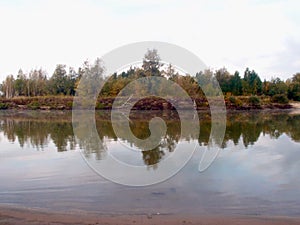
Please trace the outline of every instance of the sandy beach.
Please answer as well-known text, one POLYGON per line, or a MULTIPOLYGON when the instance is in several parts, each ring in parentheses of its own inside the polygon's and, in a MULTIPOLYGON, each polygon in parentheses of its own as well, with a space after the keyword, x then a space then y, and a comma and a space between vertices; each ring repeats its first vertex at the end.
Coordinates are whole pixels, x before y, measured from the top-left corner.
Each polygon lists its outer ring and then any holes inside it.
POLYGON ((300 102, 293 102, 291 103, 290 103, 294 109, 300 109, 300 102))
POLYGON ((215 225, 219 224, 226 225, 245 225, 249 224, 254 225, 258 224, 271 225, 293 225, 300 224, 300 218, 282 217, 271 217, 249 216, 206 215, 114 215, 113 213, 110 215, 90 214, 82 212, 69 214, 43 212, 36 210, 4 207, 0 207, 0 225, 14 225, 29 224, 40 225, 53 224, 57 225, 74 224, 90 225, 95 224, 116 225, 133 224, 147 224, 145 225, 164 224, 168 225, 175 224, 192 224, 215 225))

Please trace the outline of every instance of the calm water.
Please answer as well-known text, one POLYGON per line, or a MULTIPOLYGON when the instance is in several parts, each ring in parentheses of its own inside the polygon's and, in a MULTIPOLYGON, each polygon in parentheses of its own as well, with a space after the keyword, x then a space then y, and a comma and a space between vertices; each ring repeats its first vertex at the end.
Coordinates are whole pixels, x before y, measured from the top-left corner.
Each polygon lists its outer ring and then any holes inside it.
POLYGON ((130 115, 130 125, 133 133, 140 138, 149 137, 148 121, 154 116, 159 116, 165 120, 167 125, 166 135, 161 138, 160 145, 154 149, 142 152, 127 150, 124 144, 131 145, 134 150, 140 148, 128 140, 117 138, 112 127, 109 112, 97 112, 95 118, 101 146, 76 137, 73 132, 71 112, 24 112, 2 111, 0 115, 0 205, 45 209, 52 211, 91 212, 107 214, 181 214, 207 214, 248 215, 273 215, 300 216, 300 112, 293 111, 275 112, 232 113, 228 115, 224 142, 220 143, 221 151, 217 158, 207 170, 201 173, 198 170, 199 161, 206 148, 212 148, 209 143, 209 138, 211 126, 210 115, 206 113, 199 114, 201 128, 199 137, 180 133, 180 122, 175 112, 135 112, 130 115), (110 153, 121 160, 136 165, 146 165, 150 172, 157 169, 159 162, 170 156, 178 144, 184 144, 188 146, 196 144, 200 146, 188 164, 177 174, 165 182, 147 187, 132 187, 115 184, 99 176, 86 164, 80 152, 83 152, 85 157, 99 163, 110 153))

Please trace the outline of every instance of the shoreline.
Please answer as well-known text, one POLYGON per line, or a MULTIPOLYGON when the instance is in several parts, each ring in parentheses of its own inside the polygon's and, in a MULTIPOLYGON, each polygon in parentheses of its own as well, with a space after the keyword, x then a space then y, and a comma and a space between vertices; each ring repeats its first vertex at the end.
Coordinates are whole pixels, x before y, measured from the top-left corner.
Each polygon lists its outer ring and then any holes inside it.
POLYGON ((196 224, 215 225, 219 224, 226 225, 244 225, 248 224, 255 225, 263 224, 268 225, 293 225, 300 224, 300 217, 273 216, 241 215, 212 215, 208 214, 203 215, 185 214, 180 215, 170 214, 156 214, 152 215, 148 214, 116 214, 112 213, 110 214, 92 213, 81 211, 83 212, 53 212, 36 209, 31 209, 18 207, 0 206, 0 224, 12 225, 31 224, 37 224, 41 225, 52 224, 60 225, 73 224, 83 225, 100 224, 112 225, 123 224, 147 224, 145 225, 162 224, 170 225, 173 224, 196 224))
MULTIPOLYGON (((72 110, 74 97, 70 96, 48 96, 44 97, 18 97, 10 99, 0 98, 0 110, 36 110, 51 111, 72 110)), ((264 110, 296 109, 300 109, 300 102, 296 102, 292 101, 288 103, 274 103, 261 99, 258 104, 252 104, 246 101, 248 96, 241 96, 236 98, 235 102, 233 102, 228 99, 224 99, 226 110, 231 111, 241 111, 264 110)), ((129 106, 133 110, 176 110, 176 109, 170 102, 175 103, 178 107, 178 108, 183 110, 191 108, 191 99, 171 99, 169 103, 167 100, 154 97, 150 97, 145 99, 139 100, 133 99, 129 106)), ((95 108, 97 110, 111 110, 114 103, 114 97, 107 97, 105 98, 99 98, 96 103, 95 108)), ((195 98, 193 108, 199 111, 205 111, 210 110, 207 100, 203 98, 195 98)), ((210 103, 213 104, 215 100, 213 98, 210 103)))

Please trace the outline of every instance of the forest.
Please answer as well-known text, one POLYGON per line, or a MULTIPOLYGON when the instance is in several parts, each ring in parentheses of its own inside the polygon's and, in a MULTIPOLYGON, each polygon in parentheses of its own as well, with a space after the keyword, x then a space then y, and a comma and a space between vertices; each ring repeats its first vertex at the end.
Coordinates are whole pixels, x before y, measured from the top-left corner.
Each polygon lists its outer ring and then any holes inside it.
MULTIPOLYGON (((128 84, 138 78, 156 76, 165 78, 178 84, 193 98, 198 98, 204 95, 203 90, 198 86, 205 87, 206 94, 213 90, 214 82, 217 81, 225 97, 234 103, 236 100, 234 96, 256 96, 259 102, 259 98, 269 98, 271 102, 283 103, 287 103, 291 100, 296 101, 300 101, 300 73, 296 73, 286 80, 282 80, 280 77, 275 77, 270 80, 262 80, 256 72, 252 69, 247 68, 241 74, 238 70, 232 74, 225 68, 221 68, 217 70, 208 69, 203 71, 199 71, 195 76, 180 73, 172 64, 165 65, 161 62, 158 51, 154 49, 146 51, 140 67, 132 67, 119 73, 114 73, 106 80, 99 97, 106 98, 114 98, 128 84)), ((101 74, 104 69, 101 60, 98 58, 92 63, 85 61, 82 66, 77 69, 62 64, 58 64, 53 73, 49 75, 48 72, 42 69, 34 69, 25 74, 21 68, 16 75, 8 75, 4 81, 0 84, 0 93, 3 99, 11 99, 20 97, 57 96, 61 96, 70 97, 75 95, 81 78, 92 73, 101 74)), ((161 87, 163 91, 173 87, 161 87)), ((146 91, 140 89, 136 87, 137 91, 146 91)))

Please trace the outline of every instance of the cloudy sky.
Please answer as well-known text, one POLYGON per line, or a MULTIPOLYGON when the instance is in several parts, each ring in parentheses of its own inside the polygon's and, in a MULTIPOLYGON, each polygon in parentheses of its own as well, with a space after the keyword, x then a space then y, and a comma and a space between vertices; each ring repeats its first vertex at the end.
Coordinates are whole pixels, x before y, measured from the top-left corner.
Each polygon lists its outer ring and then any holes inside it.
POLYGON ((278 76, 285 79, 300 71, 300 1, 294 0, 225 0, 221 1, 197 0, 44 0, 0 0, 0 81, 8 74, 16 74, 20 67, 27 73, 31 69, 43 67, 51 76, 56 64, 62 63, 71 66, 78 67, 87 59, 92 60, 119 46, 140 41, 164 41, 179 45, 195 53, 210 67, 214 69, 225 67, 232 73, 236 70, 243 72, 248 67, 255 70, 263 79, 278 76))

